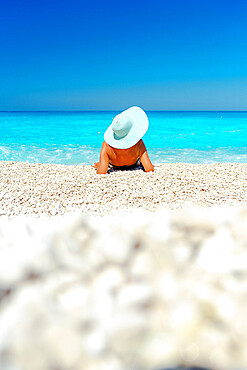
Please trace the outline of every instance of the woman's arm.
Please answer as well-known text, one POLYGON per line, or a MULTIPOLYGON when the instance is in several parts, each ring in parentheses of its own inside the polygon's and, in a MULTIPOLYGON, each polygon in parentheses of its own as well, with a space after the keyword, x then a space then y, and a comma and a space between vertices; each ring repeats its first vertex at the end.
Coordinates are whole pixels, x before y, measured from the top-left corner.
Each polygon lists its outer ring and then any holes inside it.
POLYGON ((152 163, 148 155, 147 150, 143 141, 144 140, 140 140, 139 145, 139 157, 142 164, 146 172, 154 171, 154 168, 152 163))
POLYGON ((109 162, 109 158, 105 142, 103 142, 100 154, 100 161, 97 170, 97 174, 106 174, 108 169, 109 162))

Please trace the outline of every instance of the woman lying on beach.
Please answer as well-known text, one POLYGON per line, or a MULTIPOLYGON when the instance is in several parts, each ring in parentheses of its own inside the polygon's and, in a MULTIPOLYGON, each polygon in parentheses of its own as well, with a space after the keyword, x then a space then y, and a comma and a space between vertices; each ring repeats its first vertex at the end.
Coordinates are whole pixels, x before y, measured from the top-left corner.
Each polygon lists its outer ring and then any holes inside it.
POLYGON ((140 168, 146 172, 153 171, 154 168, 150 160, 144 143, 142 139, 148 128, 148 119, 144 111, 138 107, 131 107, 115 117, 112 123, 106 131, 104 137, 105 141, 103 142, 100 154, 100 162, 94 163, 93 167, 97 169, 97 174, 105 174, 109 171, 114 170, 130 170, 140 168))

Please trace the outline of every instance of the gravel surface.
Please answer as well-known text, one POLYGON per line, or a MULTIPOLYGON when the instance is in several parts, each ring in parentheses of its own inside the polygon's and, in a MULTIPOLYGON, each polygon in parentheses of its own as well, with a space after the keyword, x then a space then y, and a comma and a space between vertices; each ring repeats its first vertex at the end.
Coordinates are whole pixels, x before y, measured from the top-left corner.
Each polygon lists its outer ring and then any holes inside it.
POLYGON ((167 207, 173 209, 196 205, 209 207, 213 205, 227 205, 237 207, 241 207, 247 204, 247 164, 228 163, 206 164, 189 164, 181 163, 156 165, 154 173, 146 173, 140 170, 134 171, 119 171, 104 175, 97 175, 95 170, 90 166, 71 166, 52 164, 33 164, 17 162, 0 161, 0 215, 15 216, 19 214, 46 215, 56 215, 76 211, 84 213, 101 215, 114 214, 120 211, 131 211, 135 209, 141 209, 151 211, 155 211, 161 207, 167 207))
POLYGON ((204 368, 215 370, 245 370, 247 366, 247 210, 228 207, 195 208, 171 211, 167 209, 153 213, 144 211, 105 216, 73 215, 39 218, 20 216, 13 219, 2 217, 0 225, 0 370, 175 370, 204 368))

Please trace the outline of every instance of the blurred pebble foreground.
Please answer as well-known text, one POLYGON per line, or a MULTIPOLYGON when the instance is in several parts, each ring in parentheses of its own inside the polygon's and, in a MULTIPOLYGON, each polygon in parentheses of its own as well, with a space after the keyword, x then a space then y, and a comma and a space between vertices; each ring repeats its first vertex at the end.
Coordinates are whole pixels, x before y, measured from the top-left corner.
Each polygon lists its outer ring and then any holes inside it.
POLYGON ((101 217, 93 216, 73 215, 34 219, 21 216, 11 219, 3 216, 0 220, 0 370, 140 370, 209 368, 214 369, 247 369, 247 209, 217 208, 206 209, 197 208, 172 211, 164 210, 154 213, 143 212, 101 217))

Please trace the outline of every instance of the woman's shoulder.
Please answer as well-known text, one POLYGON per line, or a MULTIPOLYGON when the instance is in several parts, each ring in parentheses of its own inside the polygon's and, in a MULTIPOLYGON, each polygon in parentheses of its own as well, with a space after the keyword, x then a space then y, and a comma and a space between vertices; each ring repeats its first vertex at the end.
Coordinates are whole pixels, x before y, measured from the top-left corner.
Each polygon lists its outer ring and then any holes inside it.
POLYGON ((146 150, 146 147, 142 139, 140 139, 136 145, 136 147, 140 152, 141 150, 141 152, 146 150))
POLYGON ((108 144, 106 142, 105 140, 102 144, 102 149, 107 150, 105 151, 109 151, 113 148, 108 144))

